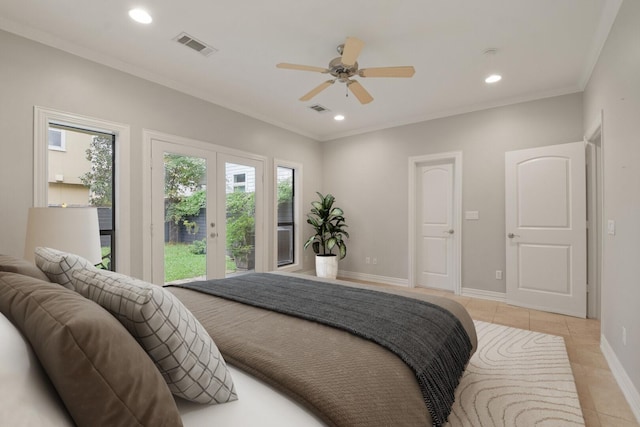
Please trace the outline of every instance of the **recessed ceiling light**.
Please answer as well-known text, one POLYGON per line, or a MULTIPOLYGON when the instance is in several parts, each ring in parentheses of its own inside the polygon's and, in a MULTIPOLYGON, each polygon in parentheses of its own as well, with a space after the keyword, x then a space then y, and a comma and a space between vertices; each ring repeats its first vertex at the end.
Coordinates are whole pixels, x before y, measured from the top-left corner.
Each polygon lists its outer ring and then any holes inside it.
POLYGON ((134 20, 139 23, 146 24, 148 24, 152 22, 152 18, 145 10, 139 9, 131 9, 129 12, 129 16, 134 20))
POLYGON ((490 83, 495 83, 501 80, 502 78, 502 76, 498 74, 492 74, 486 78, 485 81, 487 83, 492 84, 490 83))
POLYGON ((339 114, 335 116, 334 115, 334 120, 339 121, 341 121, 345 119, 345 116, 340 114, 339 114))

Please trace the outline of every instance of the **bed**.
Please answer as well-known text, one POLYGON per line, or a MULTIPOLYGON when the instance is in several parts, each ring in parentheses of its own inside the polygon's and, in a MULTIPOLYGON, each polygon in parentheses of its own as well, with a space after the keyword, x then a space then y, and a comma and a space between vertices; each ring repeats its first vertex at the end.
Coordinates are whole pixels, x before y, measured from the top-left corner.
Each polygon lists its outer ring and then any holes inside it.
MULTIPOLYGON (((195 316, 215 342, 226 362, 237 392, 238 400, 218 405, 203 405, 172 396, 181 419, 172 421, 165 416, 165 425, 201 426, 205 425, 246 426, 315 426, 320 425, 353 426, 396 425, 432 425, 431 418, 414 373, 396 354, 368 340, 326 325, 184 288, 164 288, 179 300, 195 316)), ((3 317, 0 323, 2 334, 2 354, 9 352, 14 359, 23 361, 18 380, 23 386, 17 393, 2 371, 0 402, 4 419, 13 416, 19 425, 73 425, 77 417, 70 417, 66 400, 63 405, 50 380, 51 374, 34 355, 31 348, 36 346, 3 317), (13 336, 12 341, 4 340, 4 336, 13 336)), ((477 343, 473 323, 463 307, 452 300, 392 289, 334 281, 345 288, 370 289, 421 300, 444 308, 458 319, 469 337, 473 352, 477 343)), ((26 268, 23 264, 20 270, 3 268, 13 273, 0 273, 0 286, 8 280, 20 283, 15 288, 22 289, 27 282, 41 290, 45 285, 41 272, 29 270, 30 274, 24 274, 26 268)), ((65 297, 75 298, 74 292, 65 293, 65 297)))

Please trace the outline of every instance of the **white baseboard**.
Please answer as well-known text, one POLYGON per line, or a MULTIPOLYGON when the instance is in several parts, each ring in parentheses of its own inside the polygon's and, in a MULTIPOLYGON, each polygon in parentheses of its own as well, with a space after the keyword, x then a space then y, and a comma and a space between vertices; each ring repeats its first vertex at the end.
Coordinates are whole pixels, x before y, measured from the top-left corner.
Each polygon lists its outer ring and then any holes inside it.
POLYGON ((408 285, 408 279, 404 279, 381 276, 362 273, 339 270, 338 273, 338 278, 346 278, 350 279, 366 281, 375 283, 388 284, 406 287, 410 286, 408 285))
MULTIPOLYGON (((387 284, 405 287, 410 287, 407 279, 403 279, 391 277, 367 274, 365 273, 338 270, 338 278, 343 278, 366 281, 376 283, 387 284)), ((501 302, 506 302, 506 294, 500 292, 481 290, 463 287, 461 293, 462 296, 491 300, 501 302)), ((298 272, 304 274, 315 275, 315 270, 307 270, 298 272)))
POLYGON ((601 335, 601 343, 600 347, 603 354, 608 363, 612 373, 623 393, 637 421, 640 423, 640 393, 635 387, 616 355, 613 349, 606 339, 604 335, 601 335))
POLYGON ((461 293, 462 296, 491 300, 501 302, 506 302, 506 294, 504 293, 492 291, 481 290, 470 288, 463 287, 461 293))

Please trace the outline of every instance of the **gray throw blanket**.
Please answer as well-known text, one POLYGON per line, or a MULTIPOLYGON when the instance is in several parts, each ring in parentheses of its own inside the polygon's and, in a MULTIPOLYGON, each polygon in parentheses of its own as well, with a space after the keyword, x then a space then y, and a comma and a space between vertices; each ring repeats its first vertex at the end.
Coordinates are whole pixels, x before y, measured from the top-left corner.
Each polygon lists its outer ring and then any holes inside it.
POLYGON ((454 392, 470 355, 472 345, 468 336, 458 319, 448 311, 434 304, 397 295, 293 277, 260 273, 255 273, 230 278, 174 285, 317 322, 344 330, 383 346, 401 358, 415 372, 425 403, 435 425, 440 426, 446 422, 454 399, 454 392))

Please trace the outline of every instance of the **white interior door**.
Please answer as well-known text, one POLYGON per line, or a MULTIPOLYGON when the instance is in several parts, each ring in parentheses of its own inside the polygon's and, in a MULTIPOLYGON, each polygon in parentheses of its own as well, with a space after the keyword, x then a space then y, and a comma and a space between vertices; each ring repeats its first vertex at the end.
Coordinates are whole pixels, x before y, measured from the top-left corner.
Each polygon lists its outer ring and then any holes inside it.
POLYGON ((507 302, 514 305, 582 317, 586 317, 586 197, 585 152, 584 142, 565 144, 507 152, 505 157, 506 203, 506 266, 507 302))
POLYGON ((419 286, 454 291, 453 248, 453 236, 455 232, 453 225, 453 164, 422 165, 418 169, 418 192, 417 215, 419 235, 417 243, 417 279, 416 284, 419 286))

